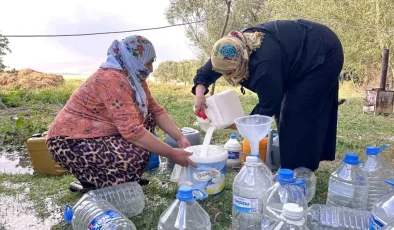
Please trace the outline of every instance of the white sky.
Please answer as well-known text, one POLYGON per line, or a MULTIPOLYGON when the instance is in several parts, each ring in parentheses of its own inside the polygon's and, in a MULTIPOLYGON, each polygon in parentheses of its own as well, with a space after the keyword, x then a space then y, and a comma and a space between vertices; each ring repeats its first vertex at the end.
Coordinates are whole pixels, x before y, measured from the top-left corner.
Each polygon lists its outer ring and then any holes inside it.
MULTIPOLYGON (((113 1, 95 0, 69 0, 65 1, 35 0, 2 0, 0 18, 0 30, 3 35, 36 34, 59 34, 82 33, 127 30, 168 25, 163 13, 169 4, 169 0, 123 0, 113 1)), ((30 68, 40 71, 62 73, 60 72, 77 73, 92 73, 106 58, 106 53, 109 46, 114 39, 120 39, 133 34, 138 34, 147 37, 155 46, 157 57, 157 64, 166 60, 178 60, 194 58, 194 54, 188 45, 189 43, 185 36, 183 26, 163 29, 130 33, 78 37, 42 38, 9 38, 9 46, 12 52, 4 57, 5 65, 18 69, 25 68, 30 68)))

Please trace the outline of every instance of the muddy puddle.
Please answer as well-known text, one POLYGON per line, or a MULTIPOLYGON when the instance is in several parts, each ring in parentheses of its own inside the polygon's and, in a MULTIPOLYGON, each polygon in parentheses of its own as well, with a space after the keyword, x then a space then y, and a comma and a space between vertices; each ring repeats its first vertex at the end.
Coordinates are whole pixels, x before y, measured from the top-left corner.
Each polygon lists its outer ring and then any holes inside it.
POLYGON ((30 158, 26 150, 17 148, 10 148, 6 149, 0 150, 0 173, 15 174, 22 174, 27 173, 32 175, 33 171, 31 164, 30 158))

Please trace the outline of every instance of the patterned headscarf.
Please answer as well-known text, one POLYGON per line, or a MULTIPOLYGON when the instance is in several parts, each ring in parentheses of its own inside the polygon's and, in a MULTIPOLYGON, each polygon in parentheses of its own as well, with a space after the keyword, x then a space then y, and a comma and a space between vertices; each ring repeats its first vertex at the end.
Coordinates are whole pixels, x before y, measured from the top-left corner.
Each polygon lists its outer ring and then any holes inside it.
POLYGON ((243 33, 236 31, 232 31, 227 35, 220 39, 214 44, 213 49, 211 55, 211 59, 213 70, 222 74, 227 82, 234 86, 238 85, 241 81, 248 78, 248 67, 249 57, 252 52, 259 48, 260 48, 264 35, 262 32, 247 33, 243 33))
POLYGON ((109 68, 122 70, 127 72, 127 78, 130 85, 136 96, 135 101, 145 118, 148 112, 146 105, 146 95, 141 83, 146 80, 150 73, 148 69, 144 66, 149 62, 156 57, 155 50, 151 42, 145 38, 141 36, 134 35, 126 38, 121 41, 115 40, 113 42, 109 48, 107 54, 107 58, 106 62, 101 65, 102 68, 109 68))

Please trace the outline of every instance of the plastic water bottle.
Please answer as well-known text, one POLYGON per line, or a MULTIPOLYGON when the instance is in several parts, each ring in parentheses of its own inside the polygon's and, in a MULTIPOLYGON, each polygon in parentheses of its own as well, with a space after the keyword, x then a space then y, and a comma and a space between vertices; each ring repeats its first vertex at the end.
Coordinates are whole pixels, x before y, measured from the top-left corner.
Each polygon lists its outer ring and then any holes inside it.
POLYGON ((367 176, 369 183, 369 188, 368 201, 367 206, 368 210, 371 210, 374 203, 378 199, 385 195, 390 188, 390 186, 385 183, 384 180, 389 179, 394 179, 394 169, 379 153, 387 149, 387 146, 380 147, 375 147, 371 146, 366 148, 366 156, 362 160, 361 167, 367 176))
POLYGON ((314 204, 309 207, 307 215, 307 226, 312 230, 327 230, 336 229, 340 230, 344 229, 349 230, 364 230, 368 229, 368 221, 370 214, 370 212, 363 210, 350 209, 345 207, 334 206, 330 206, 319 204, 314 204))
POLYGON ((371 216, 369 220, 369 229, 371 230, 380 229, 382 228, 393 221, 394 221, 394 181, 386 181, 388 180, 384 181, 392 187, 392 188, 390 193, 384 196, 377 200, 372 209, 371 216))
POLYGON ((272 225, 270 229, 277 230, 309 230, 309 229, 306 225, 304 215, 305 213, 303 207, 297 204, 291 203, 287 203, 283 205, 283 212, 281 215, 281 220, 279 220, 272 225))
POLYGON ((294 170, 294 176, 297 178, 301 178, 306 180, 306 185, 305 183, 306 191, 306 199, 308 203, 314 198, 316 189, 316 177, 314 173, 309 169, 304 167, 299 167, 294 170))
POLYGON ((92 190, 86 194, 90 196, 96 198, 100 198, 106 200, 118 210, 123 213, 126 217, 130 218, 134 216, 139 215, 143 211, 145 204, 145 197, 141 186, 136 182, 128 182, 96 190, 92 190))
POLYGON ((367 209, 368 194, 369 188, 368 178, 364 172, 360 167, 360 162, 357 154, 348 153, 343 160, 343 163, 332 172, 329 180, 327 201, 326 202, 327 205, 340 206, 356 209, 367 209))
POLYGON ((240 153, 242 151, 242 147, 240 143, 238 142, 236 138, 237 138, 235 134, 231 134, 230 139, 225 143, 224 147, 228 152, 228 159, 226 163, 227 167, 231 169, 241 168, 241 164, 240 153))
POLYGON ((192 189, 192 187, 183 185, 179 187, 176 197, 177 198, 163 214, 160 217, 157 230, 198 230, 211 230, 211 223, 209 215, 206 212, 197 202, 196 200, 204 199, 207 198, 207 194, 199 189, 192 189), (198 197, 194 197, 193 192, 196 191, 202 195, 198 197))
POLYGON ((71 206, 66 206, 64 213, 64 218, 67 224, 71 224, 74 230, 115 230, 136 230, 135 225, 125 216, 115 208, 111 204, 105 200, 91 197, 86 194, 76 203, 73 209, 71 206))
POLYGON ((289 169, 279 169, 275 184, 270 187, 265 198, 265 203, 264 216, 268 218, 272 222, 279 220, 283 209, 283 205, 287 203, 295 203, 299 205, 303 208, 305 214, 308 207, 308 203, 305 197, 306 190, 305 185, 306 181, 302 179, 296 178, 294 176, 294 172, 289 169))
POLYGON ((258 162, 258 158, 254 156, 247 156, 246 159, 245 166, 240 171, 234 179, 233 186, 233 200, 232 223, 232 230, 257 230, 261 229, 263 205, 263 198, 268 189, 270 184, 269 180, 260 168, 261 164, 258 162))

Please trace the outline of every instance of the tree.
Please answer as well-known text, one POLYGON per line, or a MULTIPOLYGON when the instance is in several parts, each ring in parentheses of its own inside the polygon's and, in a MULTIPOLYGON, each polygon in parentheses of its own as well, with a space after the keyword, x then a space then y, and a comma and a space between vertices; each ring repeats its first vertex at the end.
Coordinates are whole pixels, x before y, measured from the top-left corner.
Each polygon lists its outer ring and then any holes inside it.
POLYGON ((3 63, 2 57, 5 55, 6 55, 6 51, 11 52, 11 51, 8 46, 9 42, 8 39, 0 34, 0 71, 2 71, 4 70, 6 66, 3 63))

